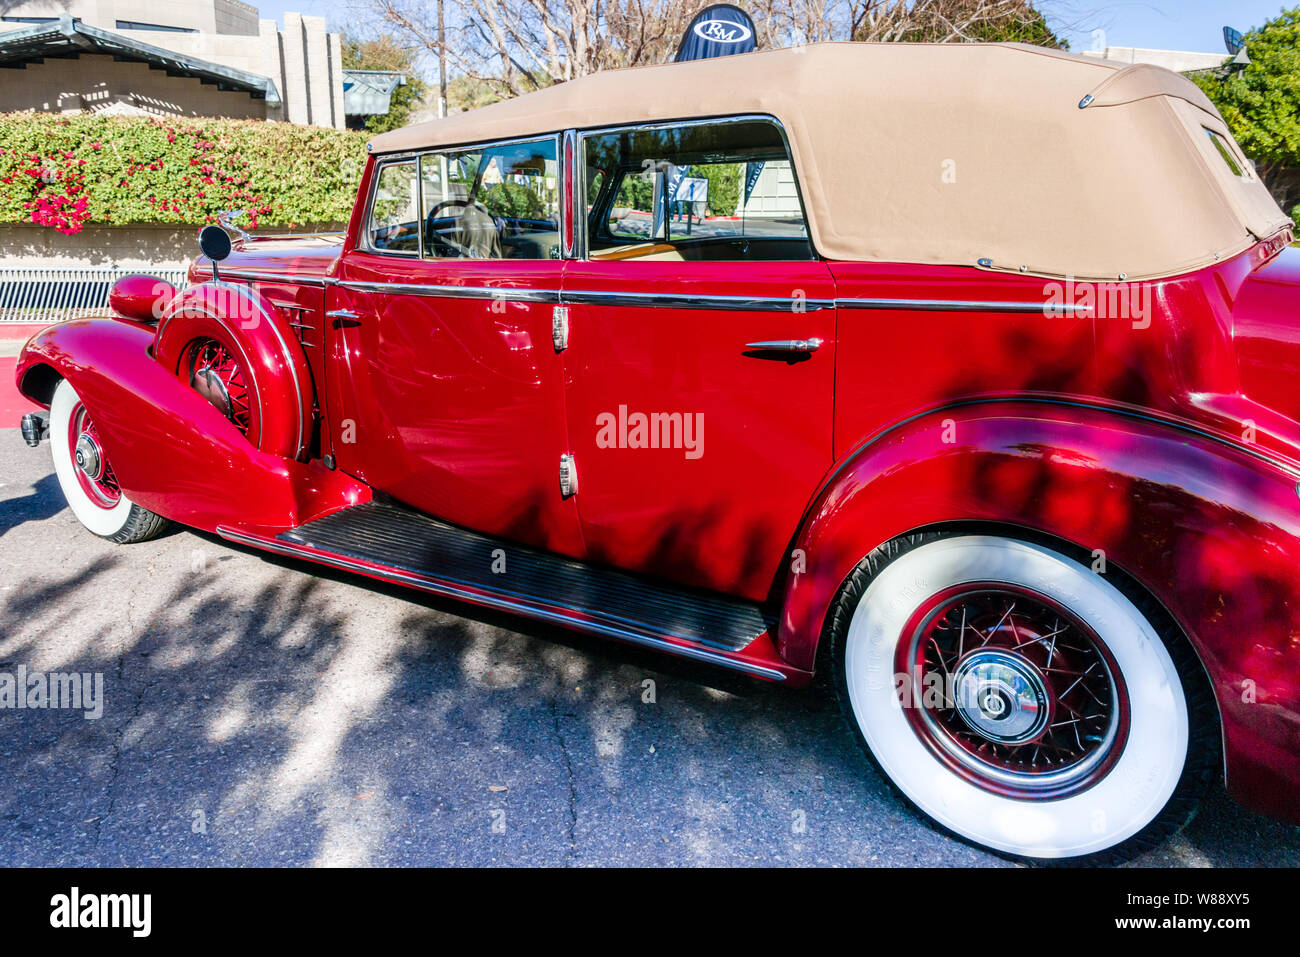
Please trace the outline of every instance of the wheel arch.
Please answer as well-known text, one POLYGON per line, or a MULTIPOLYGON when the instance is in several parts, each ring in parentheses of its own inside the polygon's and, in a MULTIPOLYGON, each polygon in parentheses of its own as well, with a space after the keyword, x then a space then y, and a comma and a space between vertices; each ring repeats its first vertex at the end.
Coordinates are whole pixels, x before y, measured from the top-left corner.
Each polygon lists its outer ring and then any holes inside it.
POLYGON ((50 406, 54 393, 64 376, 55 366, 46 362, 36 362, 19 371, 17 386, 21 394, 32 401, 46 408, 50 406))
POLYGON ((69 320, 42 330, 27 343, 18 358, 14 378, 31 398, 67 379, 90 410, 122 488, 137 505, 164 517, 211 532, 221 525, 291 528, 321 513, 369 499, 370 491, 363 483, 314 461, 305 463, 259 450, 217 409, 151 355, 156 333, 140 324, 107 317, 69 320))
POLYGON ((904 534, 945 529, 985 529, 1040 543, 1079 558, 1105 557, 1107 571, 1150 598, 1186 638, 1207 677, 1220 714, 1230 791, 1248 805, 1295 819, 1272 789, 1300 784, 1300 768, 1279 758, 1293 747, 1291 727, 1300 719, 1300 679, 1291 636, 1300 634, 1300 595, 1290 573, 1300 561, 1300 503, 1289 467, 1202 431, 1100 407, 1006 400, 942 409, 916 417, 865 443, 837 467, 816 497, 794 541, 802 569, 788 577, 782 596, 777 649, 793 667, 813 670, 832 604, 849 574, 870 551, 904 534), (1274 708, 1255 708, 1246 699, 1245 688, 1274 708))

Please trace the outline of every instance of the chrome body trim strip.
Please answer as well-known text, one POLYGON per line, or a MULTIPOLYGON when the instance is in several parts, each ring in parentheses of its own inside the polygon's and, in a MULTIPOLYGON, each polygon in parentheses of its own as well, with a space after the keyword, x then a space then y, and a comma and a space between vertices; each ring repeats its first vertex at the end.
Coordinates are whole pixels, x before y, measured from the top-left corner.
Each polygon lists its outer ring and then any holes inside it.
POLYGON ((702 309, 733 311, 765 311, 795 313, 818 311, 835 307, 835 301, 830 299, 811 299, 784 297, 706 295, 572 290, 564 290, 561 301, 571 304, 579 304, 638 307, 702 309))
POLYGON ((529 302, 559 304, 561 300, 560 290, 545 290, 511 287, 494 287, 351 281, 339 281, 337 285, 357 291, 386 295, 409 295, 427 297, 529 302))
POLYGON ((303 548, 290 543, 248 535, 220 525, 215 531, 224 539, 279 554, 311 561, 362 574, 376 576, 426 592, 485 606, 607 637, 611 637, 775 681, 785 681, 785 675, 776 669, 736 659, 712 650, 674 642, 607 624, 576 618, 509 598, 465 589, 431 577, 386 566, 372 566, 330 553, 303 548))
POLYGON ((1092 308, 1086 305, 1066 303, 885 298, 803 299, 788 297, 701 295, 580 290, 548 290, 511 287, 490 287, 340 280, 322 277, 298 278, 286 274, 222 271, 222 279, 281 282, 315 286, 337 285, 358 291, 382 294, 549 303, 582 304, 633 307, 688 308, 740 311, 810 312, 833 308, 857 310, 1038 313, 1048 316, 1067 314, 1086 314, 1092 308))
POLYGON ((1090 307, 1077 304, 1051 304, 1047 303, 956 300, 866 298, 841 298, 836 300, 837 307, 843 309, 857 309, 891 311, 1009 312, 1014 313, 1040 313, 1046 315, 1083 312, 1088 311, 1090 307))

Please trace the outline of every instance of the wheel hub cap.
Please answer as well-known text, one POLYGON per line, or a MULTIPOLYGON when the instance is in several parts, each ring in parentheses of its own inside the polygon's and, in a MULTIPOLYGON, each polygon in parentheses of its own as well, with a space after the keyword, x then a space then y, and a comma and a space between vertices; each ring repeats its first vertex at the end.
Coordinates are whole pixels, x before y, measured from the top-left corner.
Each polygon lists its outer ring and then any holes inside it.
POLYGON ((191 386, 204 398, 226 417, 231 418, 232 406, 228 390, 216 371, 210 367, 195 370, 191 386))
POLYGON ((1012 584, 974 582, 951 586, 922 603, 902 629, 896 660, 898 674, 909 676, 910 694, 903 701, 909 724, 930 750, 949 769, 982 788, 1014 797, 1056 798, 1086 789, 1106 774, 1122 750, 1127 736, 1127 694, 1115 664, 1100 637, 1065 606, 1035 591, 1012 584))
POLYGON ((94 437, 84 431, 77 439, 74 449, 74 460, 76 465, 91 481, 98 482, 103 478, 103 458, 94 437))
POLYGON ((994 649, 973 652, 959 665, 954 675, 955 704, 959 715, 973 730, 999 742, 1016 744, 1031 740, 1046 727, 1050 711, 1048 695, 1043 679, 1034 667, 1017 655, 994 649))

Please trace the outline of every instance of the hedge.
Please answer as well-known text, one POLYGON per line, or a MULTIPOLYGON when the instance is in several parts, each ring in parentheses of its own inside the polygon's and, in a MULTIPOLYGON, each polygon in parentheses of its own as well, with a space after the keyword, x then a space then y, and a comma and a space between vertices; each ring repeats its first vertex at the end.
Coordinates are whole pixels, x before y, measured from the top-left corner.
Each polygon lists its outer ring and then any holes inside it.
POLYGON ((214 221, 221 209, 244 209, 241 226, 292 226, 343 222, 349 217, 365 155, 367 133, 246 120, 134 117, 84 115, 68 116, 27 112, 0 114, 0 223, 37 223, 71 235, 87 224, 201 224, 214 221))

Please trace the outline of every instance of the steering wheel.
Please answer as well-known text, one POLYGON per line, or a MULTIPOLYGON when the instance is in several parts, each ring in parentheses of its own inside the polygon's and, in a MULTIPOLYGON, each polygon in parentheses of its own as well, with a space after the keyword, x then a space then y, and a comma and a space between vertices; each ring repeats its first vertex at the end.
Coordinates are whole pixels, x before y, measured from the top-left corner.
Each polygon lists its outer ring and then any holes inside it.
MULTIPOLYGON (((495 219, 487 208, 475 200, 452 199, 440 202, 433 207, 426 218, 425 235, 435 242, 446 246, 456 252, 460 258, 491 258, 477 255, 472 247, 463 244, 434 229, 434 222, 441 218, 440 214, 445 210, 453 208, 473 208, 482 212, 483 216, 495 225, 495 219)), ((461 217, 446 217, 454 222, 459 223, 461 217)), ((499 245, 499 235, 494 235, 494 245, 499 245)))

